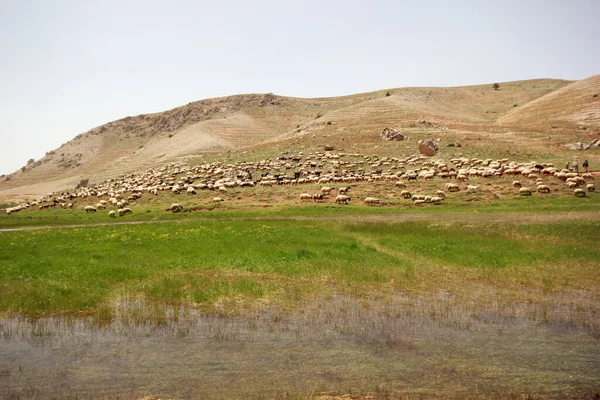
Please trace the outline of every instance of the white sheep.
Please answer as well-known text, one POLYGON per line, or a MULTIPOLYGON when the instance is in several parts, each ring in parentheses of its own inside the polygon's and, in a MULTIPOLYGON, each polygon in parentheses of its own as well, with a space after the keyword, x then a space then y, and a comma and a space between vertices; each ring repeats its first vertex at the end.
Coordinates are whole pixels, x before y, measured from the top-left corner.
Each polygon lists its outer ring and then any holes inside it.
POLYGON ((402 198, 407 199, 411 198, 412 197, 410 192, 407 190, 402 190, 400 194, 402 198))
POLYGON ((223 198, 219 197, 215 197, 211 200, 215 203, 222 202, 225 200, 223 198))
POLYGON ((406 188, 406 184, 404 182, 400 181, 399 181, 395 183, 395 187, 400 188, 406 188))
POLYGON ((194 187, 190 186, 187 189, 187 194, 192 195, 196 195, 197 193, 194 187))
POLYGON ((588 184, 587 183, 586 188, 588 191, 589 192, 594 192, 595 190, 595 188, 594 184, 588 184))
POLYGON ((468 191, 466 192, 475 192, 479 191, 480 187, 479 185, 468 185, 466 190, 468 191))
POLYGON ((579 189, 574 189, 574 195, 578 197, 585 197, 586 195, 585 191, 582 189, 577 188, 579 189))
POLYGON ((368 205, 372 206, 375 205, 381 205, 381 201, 377 198, 372 197, 368 197, 364 199, 365 204, 368 205))
POLYGON ((132 210, 129 208, 122 208, 118 209, 119 216, 123 216, 127 214, 132 214, 132 210))
POLYGON ((447 183, 445 186, 448 191, 451 192, 456 192, 460 191, 460 189, 458 185, 453 183, 447 183))
POLYGON ((351 198, 345 195, 338 195, 335 200, 335 203, 338 204, 348 204, 348 203, 351 199, 351 198))
POLYGON ((537 191, 540 193, 550 193, 550 188, 546 185, 541 184, 537 186, 537 191))
POLYGON ((311 194, 304 193, 300 195, 300 200, 303 201, 309 201, 313 200, 313 196, 309 195, 311 194))
POLYGON ((435 205, 440 205, 442 203, 443 199, 443 198, 438 196, 434 196, 432 197, 431 198, 431 203, 435 205))
POLYGON ((171 205, 167 211, 169 211, 169 210, 175 213, 175 212, 179 212, 183 210, 183 206, 177 203, 175 203, 171 205))
POLYGON ((437 190, 435 193, 436 196, 442 198, 443 200, 446 196, 445 193, 441 190, 437 190))
POLYGON ((85 206, 84 209, 86 213, 96 212, 98 210, 95 207, 91 206, 87 205, 89 206, 85 206))
POLYGON ((523 196, 527 196, 531 195, 532 192, 530 188, 525 187, 521 187, 519 190, 519 194, 523 196))
POLYGON ((110 218, 115 218, 116 216, 116 214, 114 210, 110 210, 108 214, 110 218))

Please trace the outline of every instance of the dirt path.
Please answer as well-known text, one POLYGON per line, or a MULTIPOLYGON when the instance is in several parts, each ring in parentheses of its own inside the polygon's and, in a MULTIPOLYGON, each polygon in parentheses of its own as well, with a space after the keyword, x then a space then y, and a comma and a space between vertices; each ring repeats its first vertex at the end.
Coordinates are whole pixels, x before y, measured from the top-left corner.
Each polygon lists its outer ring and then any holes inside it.
MULTIPOLYGON (((390 215, 355 215, 333 216, 282 216, 260 217, 235 217, 218 219, 223 221, 242 220, 254 220, 261 221, 270 220, 331 221, 365 223, 404 222, 416 222, 423 221, 461 223, 492 223, 529 224, 571 221, 600 221, 600 211, 585 211, 536 213, 526 212, 516 212, 482 213, 475 211, 468 213, 452 213, 440 215, 431 214, 413 213, 390 215)), ((196 222, 207 221, 202 218, 181 218, 183 219, 164 220, 112 222, 85 224, 30 226, 10 228, 0 228, 0 232, 54 229, 63 229, 108 226, 156 224, 179 222, 196 222)), ((217 219, 209 219, 216 222, 217 219)))

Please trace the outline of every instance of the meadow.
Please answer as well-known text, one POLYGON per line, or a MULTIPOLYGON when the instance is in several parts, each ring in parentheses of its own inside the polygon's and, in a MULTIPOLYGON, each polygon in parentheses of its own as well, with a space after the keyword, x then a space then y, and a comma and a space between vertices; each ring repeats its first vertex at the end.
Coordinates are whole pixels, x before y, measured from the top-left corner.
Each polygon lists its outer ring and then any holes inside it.
MULTIPOLYGON (((306 188, 258 188, 253 192, 231 191, 225 204, 211 204, 210 195, 146 197, 131 204, 135 214, 110 220, 104 211, 88 215, 81 209, 26 210, 0 219, 0 398, 250 398, 333 399, 346 394, 359 398, 587 398, 599 393, 600 287, 600 216, 597 192, 575 199, 557 185, 550 195, 517 196, 504 181, 487 185, 478 193, 456 193, 439 206, 418 207, 400 199, 389 183, 353 186, 354 198, 379 195, 386 204, 374 208, 362 204, 300 203, 296 196, 306 188), (175 200, 185 204, 185 211, 175 214, 164 210, 175 200)), ((440 184, 424 183, 412 187, 418 192, 429 193, 440 184)))
POLYGON ((531 288, 549 295, 563 291, 596 291, 600 284, 599 258, 600 224, 596 221, 536 222, 518 223, 518 216, 504 222, 490 222, 485 219, 436 221, 435 215, 423 221, 370 220, 369 216, 325 219, 280 218, 276 219, 244 218, 193 220, 128 225, 86 226, 0 233, 0 292, 0 312, 4 315, 44 316, 60 313, 105 314, 118 299, 138 299, 148 302, 181 303, 213 312, 242 313, 258 304, 271 303, 289 310, 302 300, 339 293, 355 296, 384 297, 400 292, 424 295, 450 290, 466 300, 487 287, 506 296, 517 296, 514 288, 531 288))

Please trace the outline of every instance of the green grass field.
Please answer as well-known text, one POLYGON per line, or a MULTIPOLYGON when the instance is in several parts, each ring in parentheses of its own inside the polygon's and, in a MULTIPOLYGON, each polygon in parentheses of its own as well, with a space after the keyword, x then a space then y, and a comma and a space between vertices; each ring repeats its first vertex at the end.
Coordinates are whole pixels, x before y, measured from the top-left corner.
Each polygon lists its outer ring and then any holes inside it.
POLYGON ((559 292, 588 291, 596 293, 600 284, 599 258, 600 226, 597 220, 520 223, 520 214, 513 214, 503 222, 493 221, 485 215, 470 222, 463 220, 437 220, 433 212, 422 221, 394 221, 384 214, 379 222, 368 219, 370 215, 307 219, 282 215, 279 219, 241 218, 210 219, 129 225, 87 226, 41 230, 0 232, 0 312, 6 316, 14 315, 39 316, 64 313, 109 315, 113 304, 122 299, 139 299, 152 303, 173 303, 200 307, 208 312, 242 313, 258 305, 271 304, 287 309, 295 309, 301 301, 337 293, 383 299, 398 292, 428 296, 443 291, 452 292, 466 301, 488 290, 510 302, 518 298, 522 289, 536 289, 550 296, 559 292))

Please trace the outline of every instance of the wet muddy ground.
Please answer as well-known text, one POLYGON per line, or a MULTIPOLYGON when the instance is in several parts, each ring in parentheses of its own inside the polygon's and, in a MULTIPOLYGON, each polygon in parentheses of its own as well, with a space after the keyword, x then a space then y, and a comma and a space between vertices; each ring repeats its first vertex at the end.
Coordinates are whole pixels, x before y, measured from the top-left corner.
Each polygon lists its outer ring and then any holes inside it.
POLYGON ((306 398, 318 393, 375 395, 379 398, 407 395, 449 398, 518 397, 532 395, 554 398, 589 398, 600 390, 600 340, 594 306, 579 313, 575 319, 562 317, 560 307, 546 308, 543 319, 533 310, 471 309, 442 296, 434 300, 413 299, 401 295, 389 302, 337 297, 307 304, 299 310, 285 313, 266 307, 241 317, 203 315, 195 309, 151 306, 135 302, 122 302, 116 305, 116 317, 110 319, 58 317, 30 321, 18 318, 0 320, 0 398, 141 398, 148 396, 159 398, 306 398))

